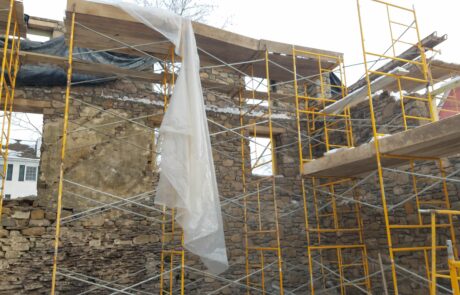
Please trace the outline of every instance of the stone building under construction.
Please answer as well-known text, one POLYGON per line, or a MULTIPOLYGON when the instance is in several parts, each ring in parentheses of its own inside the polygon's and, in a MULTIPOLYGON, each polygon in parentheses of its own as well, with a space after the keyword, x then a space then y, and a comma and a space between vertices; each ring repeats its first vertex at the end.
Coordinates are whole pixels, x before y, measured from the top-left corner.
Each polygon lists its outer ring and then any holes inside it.
POLYGON ((368 2, 389 15, 379 26, 388 26, 391 39, 387 52, 376 52, 366 43, 365 11, 359 11, 363 53, 363 78, 347 86, 343 53, 265 40, 257 40, 196 22, 192 23, 200 62, 200 75, 218 188, 229 268, 220 274, 209 273, 197 256, 184 248, 184 233, 176 221, 179 209, 156 205, 154 199, 161 169, 161 141, 158 136, 164 113, 168 110, 183 60, 168 39, 117 6, 85 0, 68 0, 65 21, 57 22, 24 15, 22 1, 0 0, 0 27, 3 37, 0 101, 3 108, 1 141, 3 166, 1 194, 4 198, 11 119, 14 112, 43 113, 43 124, 37 197, 0 201, 0 294, 205 294, 459 294, 460 267, 458 242, 460 207, 460 97, 456 92, 459 84, 460 66, 435 59, 437 48, 447 36, 420 36, 415 10, 376 0, 357 0, 368 2), (52 38, 44 43, 29 42, 26 37, 32 33, 52 38))

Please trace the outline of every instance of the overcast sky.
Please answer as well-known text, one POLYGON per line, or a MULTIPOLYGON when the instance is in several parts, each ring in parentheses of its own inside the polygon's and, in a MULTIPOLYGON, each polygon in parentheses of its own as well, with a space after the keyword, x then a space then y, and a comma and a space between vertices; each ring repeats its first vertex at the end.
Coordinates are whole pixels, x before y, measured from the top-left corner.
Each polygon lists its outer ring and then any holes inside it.
MULTIPOLYGON (((360 39, 356 0, 250 0, 233 0, 229 1, 213 0, 219 7, 215 13, 215 17, 210 19, 211 24, 221 25, 223 19, 230 16, 233 23, 225 29, 255 38, 272 40, 341 52, 345 53, 345 64, 352 64, 362 62, 362 52, 360 39)), ((460 1, 454 0, 438 0, 434 1, 420 0, 393 0, 393 3, 408 7, 415 6, 422 38, 436 30, 440 34, 448 34, 448 40, 441 46, 442 54, 438 58, 452 62, 460 62, 460 32, 457 19, 460 9, 460 1)), ((376 50, 381 53, 390 45, 390 37, 387 31, 388 25, 385 18, 379 18, 379 12, 386 12, 367 0, 361 0, 362 11, 369 34, 366 36, 369 44, 375 45, 376 50)), ((64 14, 66 0, 24 0, 25 12, 30 14, 53 19, 62 19, 64 14)), ((348 83, 352 82, 361 76, 363 72, 363 65, 347 68, 348 83)), ((404 16, 398 19, 410 23, 410 17, 404 16)))
MULTIPOLYGON (((351 65, 363 62, 356 0, 233 0, 229 1, 213 0, 219 7, 209 21, 213 25, 220 26, 226 18, 231 17, 231 24, 225 28, 237 33, 260 39, 266 39, 345 53, 345 64, 351 65)), ((448 40, 440 46, 441 52, 436 58, 451 62, 460 63, 460 36, 459 23, 457 19, 460 9, 460 0, 438 0, 434 1, 420 0, 393 0, 393 3, 408 7, 415 6, 422 38, 436 30, 439 35, 448 34, 448 40)), ((365 26, 368 51, 383 53, 391 43, 385 9, 368 0, 361 0, 362 13, 365 26)), ((25 12, 31 15, 47 18, 62 20, 67 0, 24 0, 25 12)), ((364 71, 363 65, 347 67, 348 85, 361 77, 364 71)), ((393 13, 395 20, 409 25, 413 18, 407 15, 398 15, 393 13)), ((41 121, 39 117, 31 116, 31 121, 41 121)), ((409 32, 407 38, 414 37, 412 29, 412 36, 409 32)), ((40 136, 35 133, 33 137, 40 136)), ((406 41, 415 42, 407 39, 406 41)))

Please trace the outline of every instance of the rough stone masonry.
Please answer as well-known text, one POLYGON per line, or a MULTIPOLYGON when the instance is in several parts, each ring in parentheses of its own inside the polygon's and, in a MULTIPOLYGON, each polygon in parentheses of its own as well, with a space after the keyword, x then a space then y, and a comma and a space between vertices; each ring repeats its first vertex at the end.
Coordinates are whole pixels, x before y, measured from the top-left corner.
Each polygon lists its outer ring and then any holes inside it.
MULTIPOLYGON (((95 210, 80 220, 77 213, 133 196, 144 204, 153 206, 154 187, 158 177, 155 165, 156 158, 153 130, 159 126, 163 109, 163 96, 152 91, 152 84, 125 80, 121 80, 101 85, 73 87, 70 111, 68 145, 65 164, 65 182, 63 226, 58 265, 60 270, 58 289, 62 294, 72 294, 91 288, 85 281, 91 277, 121 285, 130 285, 159 274, 161 226, 154 218, 161 218, 161 214, 154 214, 147 208, 131 204, 123 206, 132 213, 114 208, 95 210), (76 273, 87 275, 79 281, 65 277, 76 273), (151 129, 122 120, 132 118, 151 129), (76 217, 66 219, 70 214, 76 217)), ((65 89, 61 87, 25 87, 17 90, 18 111, 22 110, 21 103, 27 102, 27 111, 41 112, 44 116, 43 136, 37 198, 7 201, 2 219, 0 267, 3 274, 0 279, 0 294, 46 294, 50 286, 59 162, 65 89)), ((305 262, 303 248, 305 244, 297 160, 297 150, 293 148, 279 153, 277 161, 279 175, 278 185, 287 191, 278 195, 279 211, 295 209, 296 213, 280 218, 285 263, 299 264, 299 257, 305 262)), ((230 141, 230 135, 223 133, 212 137, 217 179, 222 200, 242 194, 241 146, 239 138, 230 141)), ((236 279, 244 276, 243 211, 240 203, 228 202, 223 208, 226 239, 231 267, 226 277, 236 279)), ((208 118, 231 129, 240 125, 238 108, 228 103, 229 98, 218 91, 205 91, 208 118)), ((187 289, 188 294, 197 294, 218 288, 226 283, 188 270, 184 279, 191 285, 187 289)), ((231 72, 213 69, 202 73, 202 77, 222 83, 233 84, 240 83, 240 78, 231 72)), ((295 122, 289 116, 278 122, 290 130, 276 136, 277 144, 283 145, 295 143, 295 122)), ((285 285, 295 286, 303 283, 306 277, 304 270, 287 270, 285 285)), ((159 279, 140 285, 136 290, 158 290, 159 279)), ((198 259, 187 253, 186 264, 201 269, 198 259)), ((244 288, 237 285, 222 290, 224 294, 240 293, 244 288)), ((246 142, 246 166, 250 169, 249 146, 246 142)), ((210 133, 222 131, 218 126, 210 124, 210 133)), ((278 91, 293 91, 288 86, 278 91)), ((96 293, 104 293, 99 288, 96 293)))
MULTIPOLYGON (((75 294, 91 290, 96 294, 112 293, 102 287, 88 285, 87 281, 117 287, 131 285, 156 276, 160 272, 161 224, 154 220, 162 215, 152 213, 154 190, 158 175, 155 163, 159 159, 155 153, 154 129, 158 127, 163 113, 163 96, 152 91, 152 85, 125 79, 95 86, 73 86, 70 113, 70 126, 65 173, 64 214, 58 265, 60 274, 57 286, 60 294, 75 294), (133 198, 148 207, 133 204, 123 205, 124 211, 118 209, 116 201, 133 198), (130 117, 148 128, 123 120, 130 117), (78 218, 78 212, 87 212, 84 218, 78 218), (107 203, 115 203, 111 209, 103 206, 107 203)), ((50 289, 60 148, 61 141, 64 93, 63 87, 25 87, 17 90, 18 110, 28 110, 44 114, 43 136, 37 198, 6 201, 2 221, 3 227, 0 231, 0 294, 47 294, 50 289)), ((274 113, 282 115, 273 120, 286 130, 276 135, 276 146, 288 146, 276 152, 278 171, 277 182, 285 290, 292 290, 300 287, 299 292, 307 292, 308 273, 303 205, 298 162, 297 133, 293 97, 291 101, 273 102, 274 113)), ((240 141, 226 132, 211 137, 219 190, 222 200, 243 194, 241 147, 240 141)), ((231 267, 225 275, 226 279, 235 280, 245 276, 242 202, 227 202, 222 206, 226 239, 231 267)), ((204 90, 208 117, 230 129, 240 126, 239 111, 228 95, 212 90, 204 90)), ((365 241, 369 249, 369 257, 376 259, 379 252, 385 253, 387 246, 381 212, 364 209, 365 241)), ((204 294, 229 283, 196 272, 185 271, 186 294, 204 294)), ((386 122, 392 120, 399 104, 389 96, 382 95, 378 100, 378 118, 386 122)), ((203 78, 238 86, 242 78, 229 71, 213 69, 202 73, 203 78)), ((403 174, 393 175, 389 172, 390 188, 396 195, 402 195, 411 189, 409 176, 403 174)), ((370 202, 380 202, 375 178, 370 178, 363 187, 361 193, 370 202)), ((404 286, 400 294, 425 294, 425 289, 407 278, 401 278, 404 286)), ((354 127, 356 144, 370 139, 370 126, 365 124, 358 124, 354 127)), ((424 242, 428 236, 425 232, 416 234, 402 233, 399 238, 402 243, 424 242)), ((394 216, 403 222, 418 217, 413 207, 407 205, 394 216)), ((136 287, 136 293, 155 292, 159 287, 159 279, 146 282, 136 287)), ((278 280, 274 269, 265 273, 268 290, 277 294, 278 280)), ((237 283, 221 290, 219 294, 244 294, 245 288, 237 283)), ((352 109, 352 118, 367 118, 367 102, 352 109)), ((422 259, 417 256, 406 255, 402 257, 406 265, 419 269, 422 259)), ((460 208, 458 185, 449 184, 453 207, 460 208)), ((203 269, 198 260, 187 252, 185 264, 198 269, 203 269)), ((460 168, 460 161, 454 158, 445 160, 448 171, 460 168)), ((380 294, 381 278, 374 275, 371 282, 376 294, 380 294)), ((248 141, 244 144, 246 169, 250 168, 250 149, 248 141)), ((275 91, 292 94, 294 89, 289 85, 275 91)), ((437 170, 435 165, 424 165, 425 173, 437 170)), ((370 273, 378 271, 378 265, 370 261, 370 273)), ((412 112, 424 112, 421 106, 410 106, 412 112)), ((223 130, 209 123, 211 133, 223 130)), ((267 257, 267 263, 273 262, 275 257, 267 257)), ((352 295, 357 291, 349 288, 352 295)))

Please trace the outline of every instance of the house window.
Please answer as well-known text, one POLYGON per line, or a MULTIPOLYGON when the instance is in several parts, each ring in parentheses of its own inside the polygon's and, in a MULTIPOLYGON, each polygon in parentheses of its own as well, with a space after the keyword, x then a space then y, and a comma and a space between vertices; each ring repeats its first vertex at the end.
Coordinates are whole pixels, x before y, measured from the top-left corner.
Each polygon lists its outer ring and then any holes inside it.
POLYGON ((35 181, 37 176, 37 167, 27 166, 25 176, 25 180, 28 181, 35 181))
POLYGON ((251 163, 252 173, 256 175, 266 176, 273 175, 272 145, 269 137, 262 137, 258 136, 256 137, 250 137, 250 143, 249 141, 251 159, 251 163))
POLYGON ((5 200, 10 200, 11 198, 11 194, 5 194, 5 200))
POLYGON ((19 176, 18 181, 24 181, 25 171, 25 165, 20 165, 19 168, 19 176))
POLYGON ((13 177, 13 168, 14 168, 13 164, 8 164, 7 168, 7 172, 6 179, 7 181, 11 181, 13 177))

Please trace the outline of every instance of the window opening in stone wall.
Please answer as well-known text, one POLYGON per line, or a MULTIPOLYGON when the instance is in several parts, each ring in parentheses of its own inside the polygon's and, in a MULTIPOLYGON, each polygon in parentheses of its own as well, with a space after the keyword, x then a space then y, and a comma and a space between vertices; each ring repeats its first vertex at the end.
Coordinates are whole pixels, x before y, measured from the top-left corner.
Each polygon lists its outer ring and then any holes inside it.
MULTIPOLYGON (((177 80, 179 71, 182 64, 178 63, 171 64, 169 61, 166 65, 162 62, 158 62, 154 64, 153 72, 156 74, 163 75, 165 72, 165 66, 167 71, 170 75, 174 70, 175 75, 175 79, 177 80)), ((166 87, 162 81, 157 83, 152 83, 152 91, 155 93, 164 95, 162 94, 172 95, 173 89, 174 87, 170 82, 171 77, 169 76, 166 87)))
MULTIPOLYGON (((8 163, 5 186, 5 196, 9 195, 11 199, 23 197, 37 197, 37 183, 40 159, 40 151, 42 139, 43 119, 43 115, 41 114, 18 112, 13 112, 12 117, 8 156, 8 163)), ((1 119, 3 119, 3 112, 0 112, 1 119)), ((3 167, 0 167, 1 171, 3 171, 3 167)))
MULTIPOLYGON (((246 76, 244 77, 245 85, 245 89, 249 91, 255 91, 260 92, 267 93, 267 81, 266 79, 253 77, 246 76)), ((268 103, 267 100, 263 100, 254 98, 247 98, 246 100, 246 104, 251 105, 257 105, 263 107, 268 107, 268 103)))
POLYGON ((159 136, 159 128, 155 126, 154 131, 155 150, 154 159, 155 157, 155 163, 154 168, 155 166, 155 172, 160 172, 161 153, 161 150, 159 149, 159 145, 158 145, 160 137, 159 136))
POLYGON ((51 38, 51 36, 49 35, 40 34, 38 31, 36 34, 29 33, 28 31, 27 35, 27 39, 32 41, 41 42, 45 42, 50 40, 51 38))
POLYGON ((250 137, 249 145, 250 149, 251 161, 251 167, 253 175, 259 175, 264 176, 273 175, 272 148, 270 138, 268 137, 256 136, 258 137, 250 137))
MULTIPOLYGON (((152 91, 155 93, 159 94, 163 94, 164 92, 164 87, 162 83, 161 82, 159 83, 152 83, 152 91)), ((164 68, 162 64, 158 62, 154 64, 153 71, 156 74, 163 74, 164 70, 164 68)))

